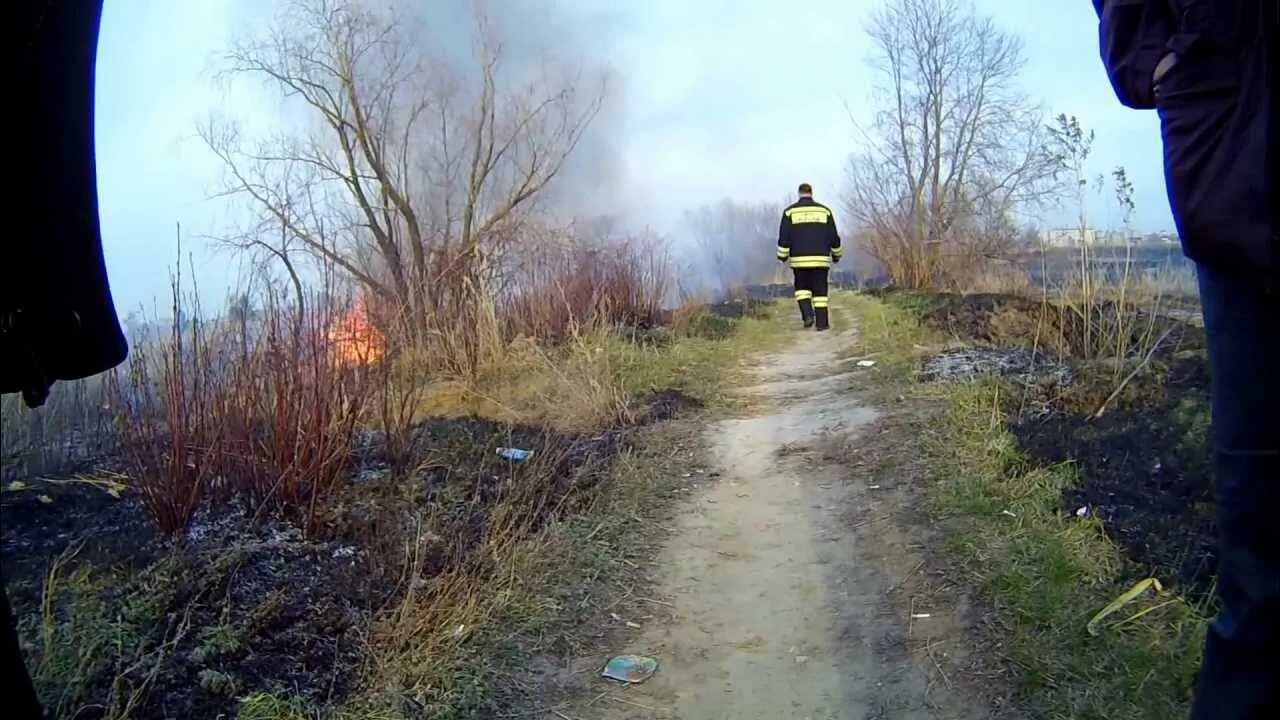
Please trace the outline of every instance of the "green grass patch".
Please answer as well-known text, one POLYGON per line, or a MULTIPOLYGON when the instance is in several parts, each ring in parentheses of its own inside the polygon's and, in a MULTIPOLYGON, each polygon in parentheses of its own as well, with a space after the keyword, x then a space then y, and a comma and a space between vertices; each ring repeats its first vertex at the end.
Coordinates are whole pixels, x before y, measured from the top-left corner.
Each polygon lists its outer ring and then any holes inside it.
POLYGON ((786 337, 782 331, 789 306, 780 301, 761 306, 759 314, 740 318, 724 318, 701 311, 693 318, 681 324, 672 342, 658 345, 632 342, 616 335, 607 336, 604 345, 623 391, 632 396, 660 390, 675 389, 709 406, 723 406, 729 399, 728 391, 740 376, 742 358, 785 344, 786 337))
MULTIPOLYGON (((1164 720, 1186 716, 1206 620, 1197 609, 1169 592, 1144 596, 1103 621, 1096 636, 1085 631, 1091 616, 1145 576, 1117 550, 1096 520, 1063 515, 1062 489, 1077 481, 1071 465, 1037 467, 1021 452, 1005 425, 1007 387, 995 380, 939 386, 945 407, 923 447, 934 464, 927 492, 950 556, 961 575, 972 583, 994 615, 996 636, 985 639, 1014 670, 1024 708, 1043 718, 1164 720)), ((916 366, 922 334, 910 311, 863 295, 852 305, 862 320, 864 350, 898 371, 916 366)), ((1197 407, 1184 410, 1193 420, 1199 417, 1197 407)))
POLYGON ((291 698, 287 698, 265 693, 252 693, 241 699, 237 720, 310 720, 313 716, 304 702, 291 698))
POLYGON ((171 652, 174 636, 185 632, 182 619, 164 616, 175 589, 175 576, 179 563, 177 556, 166 557, 133 576, 72 566, 78 547, 74 547, 53 562, 43 585, 40 614, 27 617, 20 636, 35 639, 27 649, 31 678, 47 712, 53 717, 73 717, 89 707, 99 712, 97 718, 128 718, 150 690, 166 653, 171 652))
POLYGON ((864 356, 875 360, 884 379, 900 384, 910 381, 918 367, 921 358, 941 344, 941 338, 936 332, 921 323, 917 310, 913 305, 889 304, 869 295, 841 292, 833 300, 839 307, 857 318, 859 343, 851 349, 849 356, 864 356))

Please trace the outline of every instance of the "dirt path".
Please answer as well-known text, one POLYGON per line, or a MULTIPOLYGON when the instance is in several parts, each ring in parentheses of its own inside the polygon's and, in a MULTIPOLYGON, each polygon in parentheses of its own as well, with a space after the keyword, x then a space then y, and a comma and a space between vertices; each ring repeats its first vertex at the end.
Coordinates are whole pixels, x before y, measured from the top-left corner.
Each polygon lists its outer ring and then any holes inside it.
POLYGON ((847 334, 797 333, 789 350, 761 358, 752 371, 756 383, 740 391, 757 401, 755 413, 714 423, 705 430, 717 479, 703 486, 680 517, 658 561, 658 587, 643 632, 627 649, 660 659, 660 672, 645 684, 617 689, 588 703, 565 708, 559 717, 598 718, 776 719, 781 718, 982 718, 925 670, 907 649, 910 619, 886 599, 890 589, 882 552, 873 561, 859 557, 860 493, 842 461, 850 446, 871 441, 861 433, 879 416, 876 409, 860 405, 847 391, 851 374, 861 371, 838 356, 854 340, 847 334))

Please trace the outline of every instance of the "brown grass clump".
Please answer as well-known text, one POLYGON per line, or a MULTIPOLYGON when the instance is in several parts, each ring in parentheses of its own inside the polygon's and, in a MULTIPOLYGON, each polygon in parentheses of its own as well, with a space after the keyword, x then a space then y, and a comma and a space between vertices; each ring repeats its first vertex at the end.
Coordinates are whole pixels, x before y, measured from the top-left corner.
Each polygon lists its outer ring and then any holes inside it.
MULTIPOLYGON (((314 531, 325 499, 348 472, 350 451, 357 425, 368 400, 367 369, 341 366, 333 360, 325 333, 336 314, 318 301, 305 309, 288 307, 268 294, 266 305, 253 321, 217 325, 201 319, 197 304, 188 323, 175 318, 169 336, 134 345, 126 374, 113 378, 113 404, 118 410, 120 436, 132 479, 161 530, 171 533, 183 531, 203 501, 212 496, 244 502, 251 515, 288 515, 300 521, 309 532, 314 531)), ((184 317, 183 301, 175 285, 174 318, 184 317)))

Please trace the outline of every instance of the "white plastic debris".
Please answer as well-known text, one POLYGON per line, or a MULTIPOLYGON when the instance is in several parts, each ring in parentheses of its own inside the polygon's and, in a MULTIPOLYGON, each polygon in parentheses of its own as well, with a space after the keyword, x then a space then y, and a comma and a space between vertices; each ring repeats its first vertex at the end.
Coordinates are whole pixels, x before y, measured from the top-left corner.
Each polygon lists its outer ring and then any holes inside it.
POLYGON ((1082 506, 1075 511, 1075 515, 1079 518, 1086 518, 1090 513, 1088 506, 1082 506))
POLYGON ((497 454, 505 459, 517 462, 525 461, 531 459, 534 451, 516 448, 497 448, 497 454))
POLYGON ((856 363, 858 367, 872 367, 876 365, 876 361, 872 360, 861 360, 856 363))

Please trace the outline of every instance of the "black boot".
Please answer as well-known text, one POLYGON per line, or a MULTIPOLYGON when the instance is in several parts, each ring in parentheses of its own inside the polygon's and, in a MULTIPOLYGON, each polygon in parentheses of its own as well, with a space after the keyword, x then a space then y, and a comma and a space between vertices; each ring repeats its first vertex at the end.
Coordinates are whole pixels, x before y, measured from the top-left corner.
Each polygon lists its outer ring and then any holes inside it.
POLYGON ((814 326, 815 322, 815 311, 811 300, 807 299, 803 299, 798 301, 800 311, 804 328, 810 328, 814 326))
POLYGON ((827 307, 818 307, 813 310, 816 316, 816 331, 825 331, 829 329, 829 312, 827 307))

